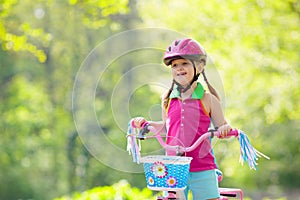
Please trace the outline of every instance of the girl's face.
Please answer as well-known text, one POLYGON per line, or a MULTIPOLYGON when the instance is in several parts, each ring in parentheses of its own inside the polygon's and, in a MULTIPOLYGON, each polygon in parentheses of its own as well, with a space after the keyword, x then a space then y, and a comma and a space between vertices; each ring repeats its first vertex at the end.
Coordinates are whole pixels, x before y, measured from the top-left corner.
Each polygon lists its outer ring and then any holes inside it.
MULTIPOLYGON (((173 60, 171 64, 172 69, 172 73, 173 79, 183 86, 187 86, 190 83, 194 76, 194 71, 193 64, 190 60, 186 59, 175 59, 177 60, 173 60)), ((196 74, 200 73, 204 67, 202 63, 198 62, 194 62, 196 66, 196 74)))

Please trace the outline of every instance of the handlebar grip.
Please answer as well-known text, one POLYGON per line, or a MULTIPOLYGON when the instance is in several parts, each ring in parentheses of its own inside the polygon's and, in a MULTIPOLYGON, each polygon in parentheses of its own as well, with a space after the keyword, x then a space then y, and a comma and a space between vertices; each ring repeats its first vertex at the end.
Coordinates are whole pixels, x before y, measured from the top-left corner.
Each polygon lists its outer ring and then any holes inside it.
MULTIPOLYGON (((230 137, 237 137, 239 134, 239 130, 237 129, 232 129, 227 135, 227 136, 223 138, 230 137)), ((220 132, 215 132, 215 136, 218 136, 216 137, 221 138, 220 132)))

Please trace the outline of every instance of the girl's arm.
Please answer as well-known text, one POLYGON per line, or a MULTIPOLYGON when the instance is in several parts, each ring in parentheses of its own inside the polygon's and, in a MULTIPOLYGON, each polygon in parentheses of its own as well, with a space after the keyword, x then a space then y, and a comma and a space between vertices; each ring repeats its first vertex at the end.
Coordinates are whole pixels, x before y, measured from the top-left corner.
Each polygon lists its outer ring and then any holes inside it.
POLYGON ((148 121, 143 117, 136 117, 134 118, 133 119, 133 120, 135 127, 139 128, 143 128, 142 126, 146 123, 150 124, 152 126, 156 129, 160 129, 164 128, 165 124, 164 121, 148 121))
POLYGON ((229 133, 232 128, 228 123, 225 118, 223 112, 220 102, 215 96, 209 93, 206 93, 206 103, 208 99, 209 100, 208 104, 209 110, 214 126, 218 127, 218 131, 219 130, 221 135, 224 136, 225 136, 229 133))
MULTIPOLYGON (((141 129, 145 123, 151 124, 149 125, 152 126, 157 130, 161 130, 165 129, 165 125, 164 121, 148 121, 143 117, 137 117, 133 119, 133 120, 135 127, 139 128, 141 129)), ((162 131, 162 132, 166 132, 164 131, 166 130, 162 131)))

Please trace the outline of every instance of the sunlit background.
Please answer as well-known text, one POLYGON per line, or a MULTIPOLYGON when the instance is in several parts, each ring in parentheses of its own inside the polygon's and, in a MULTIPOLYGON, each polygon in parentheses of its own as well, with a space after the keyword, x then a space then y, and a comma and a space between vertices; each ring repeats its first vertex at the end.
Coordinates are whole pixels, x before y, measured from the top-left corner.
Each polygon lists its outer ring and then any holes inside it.
MULTIPOLYGON (((271 160, 259 159, 258 171, 250 170, 247 165, 241 166, 239 162, 238 142, 234 139, 213 143, 219 166, 224 175, 221 187, 235 187, 243 189, 246 199, 300 199, 300 114, 299 64, 300 40, 300 0, 277 1, 267 0, 212 0, 208 1, 196 0, 176 1, 166 0, 91 0, 87 1, 73 0, 66 1, 43 0, 1 0, 0 5, 0 113, 0 199, 87 199, 93 195, 103 199, 151 199, 151 193, 147 188, 141 168, 130 162, 131 158, 126 151, 126 138, 127 122, 131 117, 142 116, 154 120, 160 120, 160 94, 170 87, 171 81, 168 70, 161 61, 164 50, 174 37, 191 37, 199 41, 208 53, 210 60, 206 68, 210 82, 216 87, 222 97, 222 103, 226 117, 231 125, 245 131, 256 148, 269 156, 271 160), (135 30, 130 39, 116 40, 121 36, 131 30, 135 30), (91 110, 86 111, 81 105, 86 103, 91 110), (88 134, 79 131, 86 129, 88 134), (144 32, 135 36, 140 30, 144 32), (113 150, 106 146, 109 143, 113 150)), ((147 143, 143 143, 143 150, 147 151, 147 143)))

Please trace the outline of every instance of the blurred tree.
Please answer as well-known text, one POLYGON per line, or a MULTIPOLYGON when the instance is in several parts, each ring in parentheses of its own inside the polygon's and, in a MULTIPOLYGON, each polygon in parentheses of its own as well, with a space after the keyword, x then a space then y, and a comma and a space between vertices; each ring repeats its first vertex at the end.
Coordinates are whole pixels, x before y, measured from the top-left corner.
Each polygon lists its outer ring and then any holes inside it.
MULTIPOLYGON (((282 192, 278 189, 299 188, 299 138, 297 133, 299 129, 299 58, 298 54, 300 45, 299 14, 299 1, 295 0, 283 1, 257 0, 243 1, 223 1, 217 0, 204 3, 199 0, 175 1, 110 1, 106 0, 90 1, 71 0, 67 1, 38 0, 34 1, 2 0, 0 7, 0 92, 0 128, 3 137, 0 142, 0 171, 0 199, 18 199, 22 198, 47 199, 74 190, 82 190, 97 185, 109 185, 125 177, 133 186, 144 187, 143 175, 134 175, 121 172, 114 176, 114 170, 102 164, 94 157, 89 154, 76 133, 72 117, 71 95, 76 74, 82 62, 96 44, 121 31, 139 27, 164 27, 186 34, 200 41, 204 46, 217 67, 217 71, 225 81, 221 84, 217 82, 212 64, 207 66, 209 79, 222 93, 223 85, 227 95, 221 96, 226 114, 233 126, 243 129, 249 136, 254 146, 271 157, 271 161, 259 160, 259 172, 251 173, 247 167, 238 166, 237 144, 230 142, 218 142, 215 147, 219 163, 225 174, 224 186, 240 186, 248 190, 261 188, 268 192, 282 192), (12 182, 15 187, 8 187, 12 182)), ((115 85, 132 66, 142 65, 160 56, 149 53, 144 55, 137 51, 133 55, 121 57, 112 63, 98 85, 95 98, 96 114, 110 141, 118 147, 124 145, 119 133, 124 131, 117 125, 124 126, 127 119, 121 119, 121 125, 114 123, 112 109, 108 106, 115 85)), ((149 116, 151 105, 159 103, 159 95, 148 84, 137 90, 128 102, 131 115, 149 116)), ((107 52, 129 45, 139 37, 113 46, 107 52)), ((136 79, 141 82, 148 79, 150 74, 140 73, 136 79)), ((120 90, 119 96, 129 96, 128 91, 120 90)), ((134 84, 133 79, 128 75, 126 84, 134 84)), ((123 98, 116 98, 115 105, 121 105, 123 98)))
MULTIPOLYGON (((95 1, 91 2, 71 1, 56 2, 52 1, 6 1, 1 2, 0 12, 0 40, 2 49, 0 53, 1 67, 1 127, 4 137, 1 141, 1 151, 5 152, 0 156, 1 170, 6 171, 1 176, 1 182, 3 186, 0 190, 1 198, 6 199, 31 198, 40 199, 48 199, 61 193, 65 193, 71 189, 84 189, 94 184, 110 184, 120 179, 119 177, 109 180, 96 178, 106 173, 107 167, 101 165, 90 158, 79 140, 71 136, 74 131, 74 125, 72 121, 71 106, 71 94, 74 78, 77 70, 85 56, 99 41, 104 39, 113 33, 122 29, 122 24, 117 19, 123 19, 129 12, 126 1, 95 1), (19 182, 20 184, 10 188, 4 186, 12 182, 19 182), (91 175, 81 174, 85 171, 90 171, 91 175), (83 165, 84 160, 90 162, 83 165), (66 162, 69 157, 70 163, 66 162), (98 168, 94 171, 90 169, 98 168)), ((132 23, 131 19, 127 24, 132 23)))

